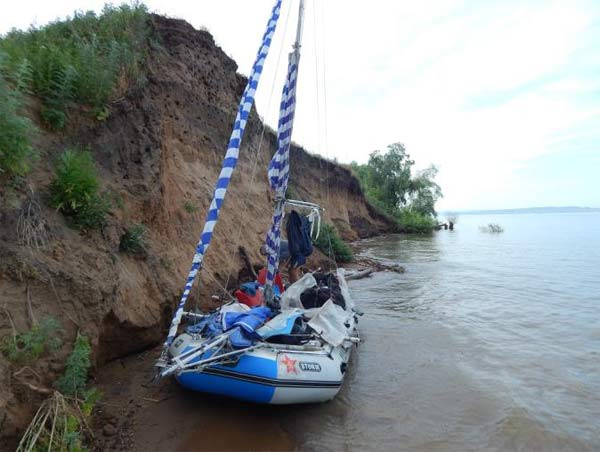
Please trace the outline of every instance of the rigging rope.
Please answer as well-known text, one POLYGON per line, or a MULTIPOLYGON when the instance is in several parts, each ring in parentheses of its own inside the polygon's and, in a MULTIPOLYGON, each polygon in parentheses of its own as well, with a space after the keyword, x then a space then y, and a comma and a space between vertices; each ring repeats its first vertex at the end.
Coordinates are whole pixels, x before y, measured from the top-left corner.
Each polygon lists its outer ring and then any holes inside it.
POLYGON ((280 14, 281 0, 276 0, 255 61, 242 96, 235 122, 221 171, 215 187, 214 194, 208 210, 203 230, 196 248, 192 263, 180 301, 175 311, 167 337, 163 347, 164 353, 171 344, 176 335, 178 326, 181 321, 185 304, 188 298, 197 275, 202 265, 204 256, 210 244, 214 228, 218 220, 219 215, 231 177, 237 163, 241 141, 243 136, 263 68, 272 40, 280 14))
MULTIPOLYGON (((250 186, 252 187, 254 183, 258 162, 262 154, 262 146, 267 124, 266 122, 271 110, 276 78, 287 35, 288 29, 288 23, 291 9, 291 3, 290 1, 283 28, 283 37, 278 55, 270 91, 267 105, 266 114, 262 122, 262 127, 258 147, 254 155, 254 160, 251 175, 250 186)), ((231 256, 225 286, 228 287, 235 258, 238 252, 238 247, 237 247, 241 240, 241 236, 244 225, 244 223, 240 221, 238 226, 237 235, 235 241, 233 242, 234 246, 231 256)), ((241 218, 246 218, 250 204, 248 203, 251 191, 247 190, 244 202, 244 209, 241 218)))
MULTIPOLYGON (((323 55, 323 79, 324 101, 324 137, 327 161, 329 159, 328 123, 327 94, 327 76, 326 67, 325 48, 326 44, 325 37, 325 9, 324 2, 321 4, 322 8, 322 25, 323 43, 322 47, 323 55)), ((326 181, 327 191, 326 197, 328 205, 330 204, 329 161, 326 164, 326 181)), ((337 273, 338 267, 331 241, 331 235, 328 234, 329 247, 332 254, 337 273)), ((346 191, 346 206, 348 206, 348 191, 346 191)))

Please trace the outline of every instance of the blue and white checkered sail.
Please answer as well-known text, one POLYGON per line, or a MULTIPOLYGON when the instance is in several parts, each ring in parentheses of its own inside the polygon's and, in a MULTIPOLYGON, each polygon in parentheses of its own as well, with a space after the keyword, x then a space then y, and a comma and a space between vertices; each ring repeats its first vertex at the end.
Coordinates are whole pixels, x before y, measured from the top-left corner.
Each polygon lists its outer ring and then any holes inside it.
POLYGON ((241 141, 254 100, 255 94, 280 13, 282 0, 276 0, 262 42, 252 69, 249 75, 247 84, 242 96, 227 150, 206 218, 204 228, 197 246, 181 299, 173 317, 167 338, 164 345, 166 349, 171 344, 175 336, 184 311, 184 307, 192 288, 195 279, 201 267, 204 256, 209 246, 230 179, 237 163, 241 141))
POLYGON ((278 260, 281 236, 281 224, 284 216, 285 196, 288 184, 290 168, 289 161, 289 155, 296 103, 296 88, 300 53, 298 47, 289 56, 288 72, 282 95, 278 128, 278 148, 270 163, 268 173, 270 185, 275 193, 275 207, 271 227, 267 234, 266 241, 266 247, 268 255, 266 286, 267 297, 269 297, 274 278, 278 268, 278 260))

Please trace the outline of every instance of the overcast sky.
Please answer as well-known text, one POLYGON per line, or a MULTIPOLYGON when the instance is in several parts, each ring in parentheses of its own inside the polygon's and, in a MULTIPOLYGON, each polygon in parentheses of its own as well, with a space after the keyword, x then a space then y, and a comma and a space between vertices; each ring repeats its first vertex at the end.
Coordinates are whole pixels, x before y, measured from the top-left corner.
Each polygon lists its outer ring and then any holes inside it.
MULTIPOLYGON (((306 20, 298 91, 298 107, 293 139, 313 151, 346 162, 367 162, 369 153, 396 141, 403 142, 419 168, 433 163, 440 167, 438 179, 446 197, 437 205, 441 209, 506 208, 559 205, 600 206, 600 14, 600 1, 588 0, 550 1, 389 1, 307 0, 306 20)), ((218 0, 208 1, 150 0, 145 2, 151 10, 187 20, 197 28, 203 26, 213 33, 218 44, 238 63, 240 73, 248 74, 274 0, 218 0)), ((295 27, 298 0, 286 0, 257 98, 257 110, 272 125, 276 125, 278 99, 295 27)), ((23 0, 4 5, 0 21, 0 33, 71 14, 76 9, 101 9, 102 1, 56 0, 52 2, 23 0)))

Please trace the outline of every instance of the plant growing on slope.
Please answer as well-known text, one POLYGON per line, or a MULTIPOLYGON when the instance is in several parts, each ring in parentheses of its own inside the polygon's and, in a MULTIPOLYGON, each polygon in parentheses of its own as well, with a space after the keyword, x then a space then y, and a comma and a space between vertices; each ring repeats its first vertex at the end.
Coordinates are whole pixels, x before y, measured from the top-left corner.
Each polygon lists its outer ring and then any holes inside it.
POLYGON ((72 225, 79 229, 95 229, 103 226, 110 206, 107 200, 98 194, 99 184, 96 173, 95 165, 91 154, 87 151, 79 151, 67 150, 61 155, 56 170, 56 176, 50 187, 52 206, 70 218, 72 225))
POLYGON ((67 360, 64 374, 55 382, 55 386, 62 394, 76 397, 84 394, 89 370, 91 363, 90 359, 91 349, 88 338, 78 333, 73 349, 67 360))
POLYGON ((17 452, 43 451, 82 452, 89 450, 84 446, 85 434, 89 432, 88 421, 92 408, 99 398, 101 394, 95 390, 87 391, 84 400, 68 398, 56 390, 48 399, 43 402, 24 434, 17 448, 17 452))
POLYGON ((38 28, 33 27, 26 31, 11 31, 0 40, 0 51, 7 55, 5 71, 11 80, 17 78, 24 68, 28 69, 29 79, 23 85, 42 100, 41 115, 51 129, 61 129, 65 127, 70 106, 76 104, 88 106, 95 117, 105 120, 109 110, 105 108, 111 97, 128 85, 135 84, 142 79, 143 67, 150 38, 150 30, 147 10, 144 5, 135 3, 131 5, 125 4, 117 7, 107 5, 99 16, 92 11, 75 13, 73 17, 38 28))
POLYGON ((60 330, 60 323, 55 319, 50 317, 43 320, 38 324, 33 326, 30 330, 23 333, 18 334, 11 338, 6 339, 2 345, 2 351, 7 358, 12 362, 19 363, 29 362, 39 358, 46 352, 56 350, 61 346, 62 342, 56 335, 60 330))
POLYGON ((146 229, 143 224, 132 224, 121 237, 119 247, 120 251, 127 253, 140 255, 146 253, 146 246, 145 239, 146 229))
POLYGON ((20 115, 23 105, 22 93, 17 89, 11 88, 2 74, 4 70, 4 55, 0 54, 0 175, 5 174, 9 176, 23 176, 29 171, 32 159, 36 156, 29 141, 37 130, 29 119, 20 115))
POLYGON ((199 208, 195 204, 190 201, 185 201, 184 204, 184 209, 187 213, 192 214, 193 214, 199 211, 199 208))
POLYGON ((333 258, 338 262, 351 262, 353 259, 352 251, 348 245, 342 241, 336 229, 331 225, 327 224, 323 224, 318 238, 313 244, 329 257, 333 258))

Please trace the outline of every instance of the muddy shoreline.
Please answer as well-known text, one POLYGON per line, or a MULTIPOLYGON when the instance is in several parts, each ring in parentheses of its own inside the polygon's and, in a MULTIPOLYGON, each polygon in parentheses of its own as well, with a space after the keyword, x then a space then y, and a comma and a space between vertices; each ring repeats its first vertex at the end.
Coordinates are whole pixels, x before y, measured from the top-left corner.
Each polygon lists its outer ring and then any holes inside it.
POLYGON ((154 372, 153 365, 160 352, 160 347, 111 362, 98 371, 94 382, 103 394, 102 399, 95 410, 92 425, 94 436, 92 443, 94 451, 143 451, 148 450, 169 451, 220 450, 247 450, 249 443, 256 450, 295 450, 290 435, 284 431, 280 423, 282 411, 279 407, 267 407, 195 393, 183 389, 171 378, 153 384, 152 379, 154 372))

